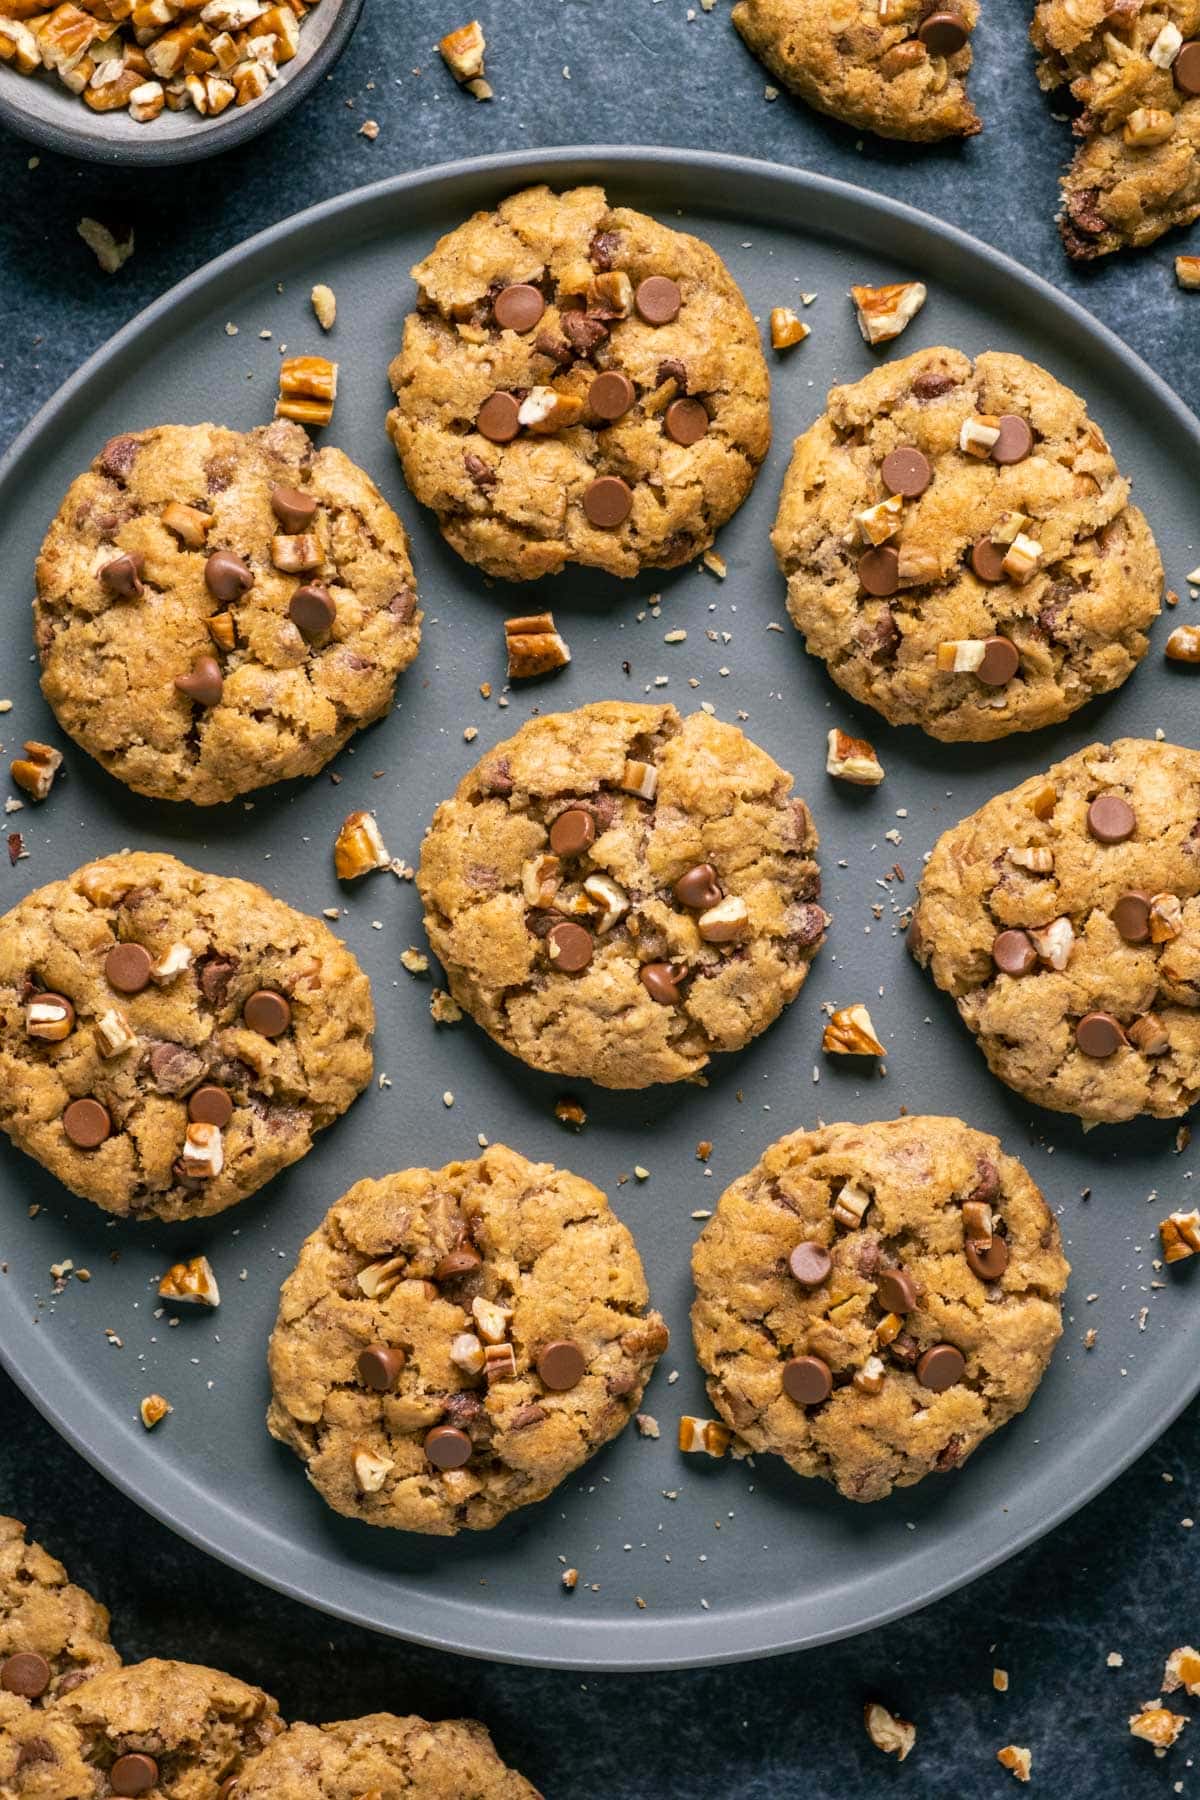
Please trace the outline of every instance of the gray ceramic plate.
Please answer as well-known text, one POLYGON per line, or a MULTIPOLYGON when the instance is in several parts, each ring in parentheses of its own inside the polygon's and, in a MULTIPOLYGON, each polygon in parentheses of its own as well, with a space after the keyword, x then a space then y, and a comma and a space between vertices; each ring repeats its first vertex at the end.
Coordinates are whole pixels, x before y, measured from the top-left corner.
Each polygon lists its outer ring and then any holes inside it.
POLYGON ((195 1229, 116 1227, 9 1152, 0 1335, 7 1366, 58 1429, 129 1495, 210 1552, 295 1596, 382 1630, 472 1654, 591 1669, 697 1665, 817 1643, 888 1620, 977 1576, 1082 1505, 1163 1430, 1200 1384, 1196 1300, 1178 1274, 1152 1291, 1155 1220, 1193 1194, 1169 1122, 1082 1133, 1076 1121, 1031 1111, 991 1078, 952 1010, 907 959, 895 921, 935 835, 990 795, 1099 736, 1155 731, 1194 744, 1194 675, 1163 664, 1162 638, 1128 687, 1059 731, 979 749, 942 746, 854 711, 791 631, 767 538, 792 437, 819 412, 829 383, 862 375, 880 358, 858 339, 847 284, 919 273, 931 298, 899 346, 1008 347, 1038 359, 1088 396, 1158 533, 1172 586, 1195 564, 1197 423, 1157 379, 1087 315, 995 252, 892 202, 800 172, 697 153, 615 150, 513 156, 396 179, 318 208, 251 241, 167 294, 71 379, 11 452, 0 478, 0 535, 12 599, 5 739, 57 737, 27 654, 21 585, 64 487, 110 433, 167 419, 252 425, 270 417, 281 339, 294 351, 319 346, 306 295, 317 278, 336 287, 342 380, 331 437, 369 469, 409 524, 427 619, 424 645, 392 715, 338 760, 341 774, 205 813, 152 804, 127 793, 67 744, 68 778, 42 810, 19 815, 31 856, 3 876, 6 903, 95 854, 132 844, 171 850, 206 867, 259 879, 303 909, 345 905, 344 934, 372 974, 380 1018, 377 1065, 391 1085, 370 1091, 307 1159, 237 1211, 195 1229), (336 825, 353 806, 375 807, 391 850, 414 862, 432 808, 477 756, 536 710, 646 693, 735 718, 791 771, 815 807, 834 929, 804 993, 772 1031, 698 1087, 623 1096, 586 1091, 587 1130, 571 1137, 552 1116, 563 1085, 514 1064, 469 1023, 438 1031, 428 1019, 428 985, 399 968, 400 950, 422 940, 416 892, 386 873, 339 893, 329 856, 336 825), (760 315, 811 290, 811 339, 774 365, 775 448, 750 501, 721 537, 727 580, 695 568, 628 586, 578 573, 519 592, 488 585, 451 555, 406 492, 383 429, 388 367, 412 293, 407 270, 436 237, 473 210, 538 179, 606 182, 612 195, 700 232, 719 246, 760 315), (645 1401, 663 1430, 657 1443, 629 1433, 554 1497, 489 1534, 446 1542, 388 1535, 335 1518, 264 1430, 264 1345, 296 1246, 352 1178, 472 1154, 478 1133, 572 1167, 605 1187, 636 1236, 675 1338, 645 1401), (1023 1154, 1060 1216, 1073 1267, 1064 1340, 1034 1404, 958 1473, 863 1509, 773 1463, 707 1463, 672 1447, 678 1414, 708 1410, 690 1348, 688 1255, 700 1211, 780 1133, 819 1119, 888 1117, 900 1109, 957 1112, 1023 1154), (503 711, 502 616, 551 605, 575 655, 562 677, 519 690, 503 711), (868 1000, 890 1048, 886 1079, 837 1068, 819 1057, 820 1001, 868 1000), (204 1249, 216 1265, 225 1299, 216 1317, 158 1318, 153 1282, 170 1259, 204 1249), (835 721, 872 737, 888 770, 878 791, 846 790, 824 776, 824 734, 835 721), (176 1410, 150 1437, 136 1419, 138 1398, 157 1389, 176 1410), (69 1257, 93 1277, 53 1298, 50 1265, 69 1257), (559 1586, 566 1565, 582 1571, 573 1595, 559 1586))
POLYGON ((95 112, 50 73, 22 76, 7 66, 0 66, 0 119, 18 134, 62 154, 125 166, 182 164, 212 156, 253 138, 295 106, 332 67, 347 43, 361 11, 363 0, 324 0, 304 19, 297 56, 281 66, 278 76, 261 100, 206 119, 190 107, 178 112, 165 111, 153 122, 139 125, 126 111, 95 112))

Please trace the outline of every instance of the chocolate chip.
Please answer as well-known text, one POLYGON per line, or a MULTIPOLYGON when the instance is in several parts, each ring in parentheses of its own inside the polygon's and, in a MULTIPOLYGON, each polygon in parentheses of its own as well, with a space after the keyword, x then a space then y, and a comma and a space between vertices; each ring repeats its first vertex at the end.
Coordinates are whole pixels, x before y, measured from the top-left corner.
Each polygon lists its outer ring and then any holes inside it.
POLYGON ((653 326, 662 326, 674 320, 680 311, 682 300, 680 288, 674 280, 665 276, 650 276, 640 283, 635 294, 635 303, 638 313, 645 322, 653 326))
POLYGON ((614 266, 620 243, 619 235, 613 231, 597 230, 589 241, 588 256, 594 268, 599 272, 606 273, 611 271, 614 266))
POLYGON ((963 17, 959 13, 951 11, 940 11, 929 14, 923 21, 918 31, 918 37, 932 56, 950 57, 956 54, 966 45, 969 33, 963 17))
POLYGON ((208 1083, 197 1089, 189 1098, 187 1106, 188 1117, 192 1122, 211 1124, 220 1129, 228 1125, 233 1113, 233 1101, 226 1090, 214 1084, 208 1083))
POLYGON ((511 393, 498 390, 489 395, 480 407, 475 421, 477 430, 490 441, 497 443, 506 443, 517 437, 519 430, 518 403, 511 393))
POLYGON ((572 1340, 556 1340, 543 1348, 538 1354, 536 1361, 536 1369, 545 1386, 555 1391, 566 1391, 576 1386, 586 1372, 587 1362, 583 1351, 579 1344, 572 1340))
POLYGON ((109 1782, 113 1796, 129 1797, 142 1795, 157 1785, 159 1780, 159 1766, 154 1757, 142 1752, 136 1752, 119 1756, 109 1769, 109 1782))
POLYGON ((212 1005, 217 1006, 224 1004, 230 980, 238 966, 235 961, 211 952, 202 957, 197 964, 197 976, 203 997, 212 1005))
POLYGON ((1150 904, 1151 896, 1143 891, 1130 890, 1120 895, 1114 907, 1111 915, 1121 937, 1131 943, 1144 943, 1150 938, 1150 904))
POLYGON ((582 926, 572 921, 564 920, 552 926, 546 937, 547 951, 552 967, 561 972, 572 974, 580 973, 591 963, 593 954, 593 941, 590 933, 582 926))
POLYGON ((1200 95, 1200 38, 1186 41, 1181 47, 1172 66, 1172 71, 1175 84, 1182 93, 1192 96, 1200 95))
POLYGON ((582 503, 586 517, 593 526, 602 529, 611 529, 620 525, 628 516, 632 507, 632 491, 624 480, 615 476, 604 476, 593 481, 583 494, 582 503))
POLYGON ((814 1241, 806 1240, 795 1246, 789 1255, 788 1264, 792 1276, 801 1287, 811 1290, 820 1286, 828 1279, 832 1266, 831 1256, 824 1246, 814 1241))
POLYGON ((493 304, 493 313, 497 324, 502 328, 521 334, 531 331, 540 321, 545 311, 545 301, 539 290, 530 284, 521 283, 507 286, 497 295, 493 304))
POLYGON ((575 311, 566 311, 561 316, 561 325, 575 355, 590 357, 598 346, 609 337, 609 329, 605 322, 591 314, 575 311))
POLYGON ((110 1114, 102 1103, 89 1096, 70 1101, 62 1113, 62 1125, 67 1138, 78 1148, 88 1150, 95 1149, 111 1135, 112 1125, 110 1114))
POLYGON ((305 638, 315 638, 329 630, 336 616, 336 603, 326 586, 319 583, 310 583, 296 590, 289 601, 288 616, 305 638))
POLYGON ((917 1381, 924 1387, 934 1392, 944 1392, 961 1380, 965 1371, 965 1360, 962 1354, 955 1346, 945 1343, 939 1343, 926 1350, 920 1357, 916 1365, 917 1381))
POLYGON ((270 503, 276 518, 287 533, 296 534, 303 533, 314 517, 317 509, 316 497, 308 491, 287 485, 277 484, 271 488, 270 503))
POLYGON ((662 962, 643 964, 639 971, 639 977, 652 1000, 661 1005, 672 1006, 679 1005, 682 999, 681 982, 683 975, 678 965, 662 962))
POLYGON ((261 989, 251 994, 243 1005, 242 1014, 245 1025, 251 1030, 270 1039, 277 1038, 287 1031, 291 1022, 291 1007, 285 996, 275 990, 261 989))
POLYGON ((975 542, 970 552, 971 567, 978 579, 988 584, 999 584, 1007 578, 1003 567, 1003 561, 1007 552, 1006 547, 983 537, 975 542))
POLYGON ((867 549, 859 558, 857 568, 859 582, 869 595, 879 598, 889 597, 897 591, 899 586, 898 564, 899 560, 897 549, 889 545, 867 549))
POLYGON ((196 659, 190 673, 175 677, 174 686, 185 696, 204 708, 213 707, 220 702, 223 692, 223 678, 219 664, 212 656, 201 656, 196 659))
POLYGON ((596 823, 591 813, 580 807, 572 807, 558 815, 552 823, 549 832, 550 848, 555 855, 565 858, 576 857, 588 849, 596 838, 596 823))
POLYGON ((411 621, 415 613, 417 605, 417 596, 411 589, 405 589, 394 594, 388 603, 387 612, 403 624, 411 621))
POLYGON ((378 1392, 390 1392, 406 1362, 405 1352, 399 1347, 374 1344, 367 1347, 359 1354, 356 1365, 359 1378, 364 1385, 378 1392))
POLYGON ((806 1407, 816 1406, 828 1398, 832 1390, 832 1375, 828 1364, 818 1356, 806 1355, 792 1358, 785 1363, 782 1374, 783 1390, 796 1404, 806 1407))
POLYGON ((45 1692, 50 1683, 52 1672, 49 1664, 43 1656, 35 1652, 17 1652, 6 1659, 0 1667, 0 1689, 29 1700, 37 1699, 45 1692))
POLYGON ((498 478, 496 472, 485 460, 470 452, 464 454, 464 465, 472 481, 481 493, 485 493, 496 484, 498 478))
POLYGON ((1027 421, 1022 416, 1006 414, 999 417, 998 424, 1000 435, 990 451, 991 461, 1001 465, 1010 465, 1022 461, 1031 453, 1033 446, 1033 433, 1027 421))
POLYGON ((105 958, 105 975, 109 984, 120 992, 131 995, 142 991, 149 984, 152 960, 147 950, 141 944, 126 942, 112 945, 105 958))
POLYGON ((703 439, 709 428, 709 417, 706 409, 700 400, 693 398, 677 398, 667 408, 664 417, 664 428, 668 437, 679 445, 688 447, 703 439))
POLYGON ((717 904, 723 897, 723 891, 718 882, 715 869, 708 863, 701 863, 688 870, 674 883, 672 891, 676 900, 681 906, 700 911, 704 911, 717 904))
POLYGON ((998 687, 1007 684, 1018 671, 1020 664, 1019 652, 1009 638, 997 635, 986 638, 983 659, 975 672, 978 680, 987 686, 998 687))
POLYGON ((1005 1238, 994 1234, 990 1241, 968 1239, 965 1244, 965 1256, 969 1266, 979 1279, 985 1282, 994 1282, 1003 1275, 1008 1265, 1010 1253, 1005 1238))
POLYGON ((931 483, 933 471, 927 457, 914 446, 900 446, 893 450, 884 458, 881 468, 881 478, 891 494, 910 499, 919 497, 931 483))
POLYGON ((1091 835, 1101 843, 1112 844, 1124 841, 1132 835, 1136 825, 1136 817, 1132 808, 1121 796, 1114 794, 1103 794, 1095 798, 1088 807, 1087 822, 1091 835))
POLYGON ((855 638, 864 653, 871 661, 885 664, 893 661, 901 643, 901 634, 890 608, 882 607, 875 618, 862 618, 855 630, 855 638))
POLYGON ((145 561, 140 553, 124 553, 104 565, 100 571, 100 582, 114 596, 127 599, 138 598, 144 591, 141 577, 145 561))
POLYGON ((472 1452, 471 1440, 465 1432, 452 1426, 437 1425, 427 1433, 424 1440, 425 1455, 434 1466, 443 1470, 453 1470, 464 1466, 470 1459, 472 1452))
POLYGON ((1032 971, 1038 962, 1037 952, 1031 939, 1025 931, 1018 929, 1008 929, 998 934, 993 941, 991 952, 993 961, 999 970, 1011 976, 1022 976, 1032 971))
POLYGON ((660 359, 657 369, 656 378, 659 385, 665 384, 668 380, 673 380, 685 395, 688 390, 688 374, 686 365, 680 358, 671 357, 660 359))
POLYGON ((614 422, 623 416, 635 402, 636 391, 632 382, 625 374, 615 371, 607 371, 600 374, 592 381, 587 397, 589 410, 598 418, 608 422, 614 422))
POLYGON ((438 1283, 447 1283, 471 1274, 481 1267, 482 1258, 472 1245, 463 1242, 442 1257, 433 1270, 433 1280, 438 1283))
POLYGON ((204 574, 206 586, 215 599, 226 604, 235 601, 254 585, 254 576, 244 561, 233 552, 226 550, 217 550, 207 558, 204 574))
POLYGON ((109 439, 102 448, 96 460, 102 472, 123 485, 141 448, 140 440, 132 434, 122 434, 109 439))
POLYGON ((917 1304, 917 1289, 913 1278, 903 1269, 881 1271, 876 1278, 876 1292, 880 1303, 887 1312, 901 1314, 911 1311, 917 1304))
POLYGON ((178 1094, 194 1083, 203 1072, 203 1060, 196 1052, 182 1044, 162 1040, 151 1047, 147 1060, 151 1076, 159 1091, 171 1095, 178 1094))
POLYGON ((1111 1014, 1100 1011, 1086 1013, 1078 1022, 1075 1029, 1076 1041, 1080 1050, 1089 1057, 1104 1059, 1114 1054, 1126 1041, 1125 1034, 1119 1021, 1111 1014))
POLYGON ((929 370, 917 375, 912 384, 911 392, 917 400, 924 402, 937 398, 954 389, 957 383, 954 377, 946 373, 933 370, 929 370))

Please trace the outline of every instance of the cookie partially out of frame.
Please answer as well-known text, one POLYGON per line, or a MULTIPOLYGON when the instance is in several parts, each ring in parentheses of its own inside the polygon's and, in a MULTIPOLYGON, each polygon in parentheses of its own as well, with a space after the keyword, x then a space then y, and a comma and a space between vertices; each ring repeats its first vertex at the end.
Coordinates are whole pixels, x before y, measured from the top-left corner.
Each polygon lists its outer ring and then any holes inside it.
POLYGON ((973 360, 956 350, 939 346, 881 366, 859 381, 831 390, 826 413, 796 441, 771 542, 788 583, 788 613, 839 685, 894 724, 913 724, 944 740, 987 740, 1056 723, 1126 680, 1148 648, 1147 631, 1159 612, 1163 572, 1152 534, 1084 401, 1041 367, 1017 355, 989 351, 973 360))
POLYGON ((316 451, 301 426, 280 420, 245 433, 214 425, 164 426, 112 438, 69 490, 38 556, 35 630, 44 693, 64 729, 114 776, 143 795, 209 805, 286 778, 316 774, 358 730, 389 710, 397 676, 417 655, 421 621, 404 527, 366 474, 334 447, 316 451))
POLYGON ((770 443, 769 380, 754 321, 729 270, 708 244, 629 209, 611 206, 598 186, 555 193, 542 185, 520 192, 448 233, 413 271, 419 295, 389 374, 398 399, 387 423, 414 497, 434 511, 446 540, 464 559, 496 577, 519 582, 583 563, 622 577, 685 563, 703 551, 746 497, 770 443))
POLYGON ((26 1527, 16 1519, 0 1515, 0 1691, 42 1710, 94 1675, 119 1666, 120 1658, 110 1641, 108 1611, 89 1594, 69 1580, 63 1565, 38 1543, 26 1538, 26 1527))
POLYGON ((923 875, 910 940, 915 956, 954 1001, 996 1075, 1031 1102, 1093 1122, 1122 1121, 1143 1113, 1169 1118, 1182 1114, 1200 1098, 1200 752, 1157 741, 1126 739, 1090 746, 990 801, 939 838, 923 875))
POLYGON ((368 980, 354 957, 319 920, 301 914, 251 882, 199 872, 169 856, 137 852, 100 860, 32 893, 0 920, 0 1129, 72 1190, 118 1216, 178 1220, 216 1213, 249 1195, 308 1151, 314 1135, 344 1112, 370 1078, 373 1011, 368 980))
POLYGON ((367 1795, 392 1800, 411 1795, 416 1800, 540 1800, 538 1793, 523 1777, 503 1764, 485 1727, 473 1720, 449 1720, 432 1723, 418 1717, 380 1713, 319 1726, 297 1722, 277 1738, 239 1779, 233 1800, 366 1800, 367 1795))
POLYGON ((982 1441, 1029 1404, 1061 1332, 1060 1301, 1068 1275, 1056 1224, 1027 1170, 993 1138, 949 1117, 907 1117, 888 1122, 835 1125, 784 1137, 725 1192, 693 1251, 693 1334, 713 1405, 747 1446, 782 1456, 798 1474, 829 1480, 848 1499, 870 1501, 962 1464, 982 1441))
POLYGON ((441 1535, 490 1528, 513 1510, 541 1499, 620 1431, 633 1414, 668 1335, 660 1315, 650 1310, 642 1265, 632 1238, 599 1190, 579 1177, 495 1145, 476 1160, 360 1181, 341 1198, 301 1248, 298 1264, 284 1284, 269 1353, 272 1393, 268 1429, 302 1458, 310 1481, 334 1510, 373 1525, 441 1535))
POLYGON ((921 142, 978 134, 982 124, 966 91, 966 77, 972 62, 970 37, 978 18, 977 0, 885 0, 843 0, 832 8, 826 0, 739 0, 730 16, 748 46, 783 84, 819 111, 887 138, 921 142))

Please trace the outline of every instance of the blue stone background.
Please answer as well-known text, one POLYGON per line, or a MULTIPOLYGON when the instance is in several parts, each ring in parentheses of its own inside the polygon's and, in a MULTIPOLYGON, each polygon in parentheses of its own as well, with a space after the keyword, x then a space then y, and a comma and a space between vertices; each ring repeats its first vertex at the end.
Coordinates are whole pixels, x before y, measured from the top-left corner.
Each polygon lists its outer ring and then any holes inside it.
MULTIPOLYGON (((154 1654, 211 1662, 267 1685, 290 1717, 339 1718, 379 1708, 484 1718, 505 1756, 555 1800, 840 1800, 847 1796, 966 1800, 1014 1791, 994 1752, 1009 1741, 1033 1748, 1033 1795, 1090 1800, 1200 1793, 1187 1739, 1161 1761, 1127 1735, 1127 1714, 1158 1693, 1165 1654, 1200 1634, 1196 1578, 1200 1414, 1194 1408, 1084 1513, 983 1581, 903 1622, 844 1644, 744 1667, 622 1679, 484 1665, 388 1641, 305 1610, 208 1560, 127 1502, 64 1446, 19 1395, 0 1387, 0 1509, 19 1515, 113 1610, 115 1638, 128 1659, 154 1654), (862 1734, 861 1703, 874 1694, 919 1725, 916 1751, 902 1767, 880 1756, 862 1734), (1008 1694, 992 1692, 993 1666, 1010 1671, 1008 1694)), ((74 367, 147 302, 214 255, 305 205, 387 174, 491 151, 601 142, 713 147, 817 170, 903 199, 998 245, 1088 306, 1195 406, 1200 402, 1200 296, 1180 293, 1173 280, 1174 238, 1145 254, 1075 271, 1066 264, 1053 222, 1057 176, 1070 147, 1069 131, 1035 86, 1022 6, 991 0, 977 31, 973 90, 986 132, 965 147, 914 149, 869 141, 788 99, 765 100, 766 77, 731 30, 727 0, 707 14, 672 0, 481 0, 495 102, 480 106, 455 90, 432 46, 469 13, 454 0, 371 0, 342 63, 300 110, 248 147, 180 171, 123 173, 44 154, 0 131, 0 307, 0 441, 7 443, 74 367), (134 222, 137 254, 115 278, 102 275, 74 230, 83 214, 134 222), (374 143, 357 134, 368 116, 382 128, 374 143)), ((7 586, 25 592, 28 572, 6 570, 7 586)))

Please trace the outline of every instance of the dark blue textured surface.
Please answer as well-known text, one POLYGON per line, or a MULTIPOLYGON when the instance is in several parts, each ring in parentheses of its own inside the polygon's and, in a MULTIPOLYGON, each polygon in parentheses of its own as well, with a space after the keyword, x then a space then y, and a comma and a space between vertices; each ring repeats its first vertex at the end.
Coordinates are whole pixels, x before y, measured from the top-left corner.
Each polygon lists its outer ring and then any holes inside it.
MULTIPOLYGON (((329 1718, 380 1708, 482 1716, 506 1754, 555 1800, 690 1797, 816 1800, 862 1794, 961 1800, 1013 1791, 993 1754, 1009 1740, 1033 1747, 1035 1794, 1094 1800, 1192 1791, 1187 1739, 1161 1763, 1125 1733, 1127 1713, 1156 1693, 1166 1652, 1195 1634, 1195 1534, 1180 1523, 1200 1509, 1193 1477, 1200 1446, 1195 1410, 1083 1515, 982 1583, 889 1630, 801 1657, 726 1671, 597 1680, 478 1665, 384 1641, 306 1611, 204 1559, 125 1502, 56 1440, 24 1401, 5 1389, 0 1416, 0 1506, 23 1517, 110 1605, 121 1650, 208 1660, 264 1682, 289 1714, 329 1718), (902 1769, 878 1756, 861 1733, 861 1700, 874 1692, 919 1724, 918 1748, 902 1769), (1010 1670, 1009 1694, 992 1693, 992 1666, 1010 1670), (1124 1654, 1124 1668, 1105 1668, 1110 1649, 1124 1654)), ((765 76, 732 33, 725 1, 689 22, 685 0, 512 0, 482 8, 496 102, 480 107, 455 91, 431 47, 436 37, 465 18, 445 0, 369 0, 358 35, 322 95, 257 144, 193 170, 128 176, 46 156, 30 171, 28 146, 0 138, 5 333, 0 425, 6 442, 72 368, 145 302, 210 256, 307 203, 392 171, 493 150, 586 141, 709 145, 816 169, 901 197, 1007 249, 1092 308, 1196 406, 1200 299, 1174 287, 1171 244, 1079 275, 1066 266, 1052 221, 1057 173, 1070 136, 1035 90, 1022 8, 995 0, 979 31, 975 96, 988 128, 968 147, 919 151, 870 143, 787 100, 764 101, 765 76), (82 214, 133 219, 138 252, 115 279, 101 275, 73 229, 82 214), (382 126, 374 144, 356 135, 367 116, 382 126)), ((27 572, 9 570, 10 586, 24 596, 27 572)))

